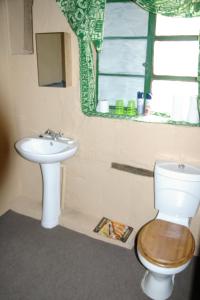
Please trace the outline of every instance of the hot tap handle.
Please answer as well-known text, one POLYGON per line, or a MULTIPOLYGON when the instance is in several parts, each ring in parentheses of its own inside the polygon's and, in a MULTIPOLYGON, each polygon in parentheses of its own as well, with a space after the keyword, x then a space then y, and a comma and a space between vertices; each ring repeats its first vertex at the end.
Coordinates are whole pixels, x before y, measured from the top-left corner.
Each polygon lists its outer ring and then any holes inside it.
POLYGON ((50 134, 52 131, 49 129, 48 129, 43 133, 46 134, 50 134))
POLYGON ((59 138, 60 137, 63 137, 64 135, 65 134, 60 131, 58 133, 59 138))

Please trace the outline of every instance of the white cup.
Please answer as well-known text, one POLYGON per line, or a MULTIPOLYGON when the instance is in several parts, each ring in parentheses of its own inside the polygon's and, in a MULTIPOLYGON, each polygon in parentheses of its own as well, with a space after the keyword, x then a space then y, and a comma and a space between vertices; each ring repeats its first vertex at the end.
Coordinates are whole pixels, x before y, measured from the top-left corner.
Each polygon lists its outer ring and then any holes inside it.
POLYGON ((110 112, 109 111, 109 101, 107 100, 99 100, 97 107, 97 112, 106 113, 110 112))

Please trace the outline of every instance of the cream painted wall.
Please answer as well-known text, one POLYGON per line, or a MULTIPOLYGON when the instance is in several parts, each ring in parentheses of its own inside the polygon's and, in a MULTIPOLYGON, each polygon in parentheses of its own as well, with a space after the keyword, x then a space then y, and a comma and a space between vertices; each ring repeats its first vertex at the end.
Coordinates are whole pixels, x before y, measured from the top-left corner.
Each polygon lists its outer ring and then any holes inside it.
POLYGON ((19 195, 19 187, 20 183, 15 172, 16 162, 13 155, 13 142, 15 134, 15 128, 14 111, 13 100, 11 94, 12 83, 10 79, 10 66, 9 59, 10 61, 9 49, 10 45, 8 35, 8 18, 6 1, 0 1, 0 35, 1 39, 0 54, 0 213, 4 212, 10 208, 12 201, 15 197, 19 195))
MULTIPOLYGON (((81 212, 101 217, 105 216, 113 218, 131 225, 137 230, 146 222, 155 216, 153 197, 153 179, 134 175, 111 169, 111 162, 117 162, 153 170, 155 160, 160 159, 172 160, 200 165, 200 128, 193 128, 177 126, 140 123, 130 121, 88 117, 82 114, 80 107, 79 84, 78 46, 75 36, 72 32, 54 0, 35 0, 33 11, 34 32, 57 32, 66 31, 72 33, 72 86, 62 89, 38 87, 37 80, 37 71, 36 54, 24 56, 6 54, 9 50, 9 44, 5 44, 5 52, 1 54, 1 61, 7 56, 7 64, 3 62, 3 67, 9 78, 7 85, 12 83, 12 88, 6 88, 5 98, 1 98, 0 104, 4 109, 12 136, 12 144, 15 140, 28 135, 42 132, 48 128, 63 131, 66 136, 70 136, 78 140, 80 145, 78 153, 70 160, 64 163, 65 169, 65 190, 64 197, 65 207, 70 207, 81 212), (13 114, 9 113, 10 109, 7 105, 6 98, 10 100, 13 114)), ((41 174, 38 166, 22 159, 12 150, 12 161, 15 166, 13 170, 9 169, 10 173, 14 172, 13 176, 19 180, 19 185, 15 184, 13 188, 17 191, 13 199, 13 203, 19 199, 26 198, 27 203, 36 203, 41 207, 41 174)), ((200 230, 200 213, 193 219, 192 230, 197 241, 199 241, 200 230)), ((8 34, 6 20, 2 29, 6 39, 8 34)), ((6 200, 9 196, 11 186, 7 185, 6 200)), ((1 86, 6 81, 1 76, 0 80, 1 86)), ((18 204, 19 210, 23 211, 23 205, 18 204)), ((35 215, 33 206, 31 216, 35 215)))

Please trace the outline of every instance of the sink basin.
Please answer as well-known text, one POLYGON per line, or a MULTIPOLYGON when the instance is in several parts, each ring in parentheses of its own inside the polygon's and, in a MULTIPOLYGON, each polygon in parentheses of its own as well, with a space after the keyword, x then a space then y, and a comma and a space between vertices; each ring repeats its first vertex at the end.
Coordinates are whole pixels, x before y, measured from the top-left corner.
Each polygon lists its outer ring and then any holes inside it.
POLYGON ((71 139, 67 139, 63 140, 61 139, 55 140, 47 138, 33 137, 29 138, 28 136, 28 138, 24 138, 17 142, 15 145, 17 151, 21 156, 30 161, 42 164, 47 163, 54 163, 62 161, 67 159, 74 155, 77 150, 78 147, 77 142, 71 139))
POLYGON ((40 137, 30 137, 24 138, 19 141, 14 145, 18 153, 24 158, 30 161, 35 162, 40 164, 42 174, 43 182, 43 188, 42 211, 42 219, 41 223, 44 228, 53 228, 59 224, 60 209, 61 189, 61 181, 60 162, 69 158, 74 155, 78 147, 78 143, 72 139, 60 137, 54 140, 51 136, 47 137, 42 136, 40 137))

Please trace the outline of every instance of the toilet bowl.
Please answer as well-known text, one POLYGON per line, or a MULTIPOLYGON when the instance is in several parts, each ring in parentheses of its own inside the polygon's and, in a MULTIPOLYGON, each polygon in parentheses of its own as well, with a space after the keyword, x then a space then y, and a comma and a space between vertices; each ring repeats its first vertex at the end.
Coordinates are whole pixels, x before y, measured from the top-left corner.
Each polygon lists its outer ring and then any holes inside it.
POLYGON ((144 226, 139 233, 137 247, 139 259, 148 271, 146 272, 142 282, 142 289, 147 295, 153 299, 167 299, 171 294, 173 290, 174 280, 174 276, 185 269, 190 262, 195 250, 195 242, 192 234, 189 229, 185 226, 158 219, 155 219, 144 226))
POLYGON ((141 284, 142 289, 145 294, 152 299, 159 300, 163 300, 169 298, 173 290, 175 275, 185 269, 189 264, 194 253, 195 247, 195 243, 194 238, 189 228, 190 218, 195 215, 198 209, 200 200, 200 169, 187 165, 179 165, 173 162, 156 162, 154 181, 155 185, 155 206, 159 211, 157 217, 143 226, 140 230, 137 237, 137 248, 138 258, 147 270, 144 275, 141 284))

